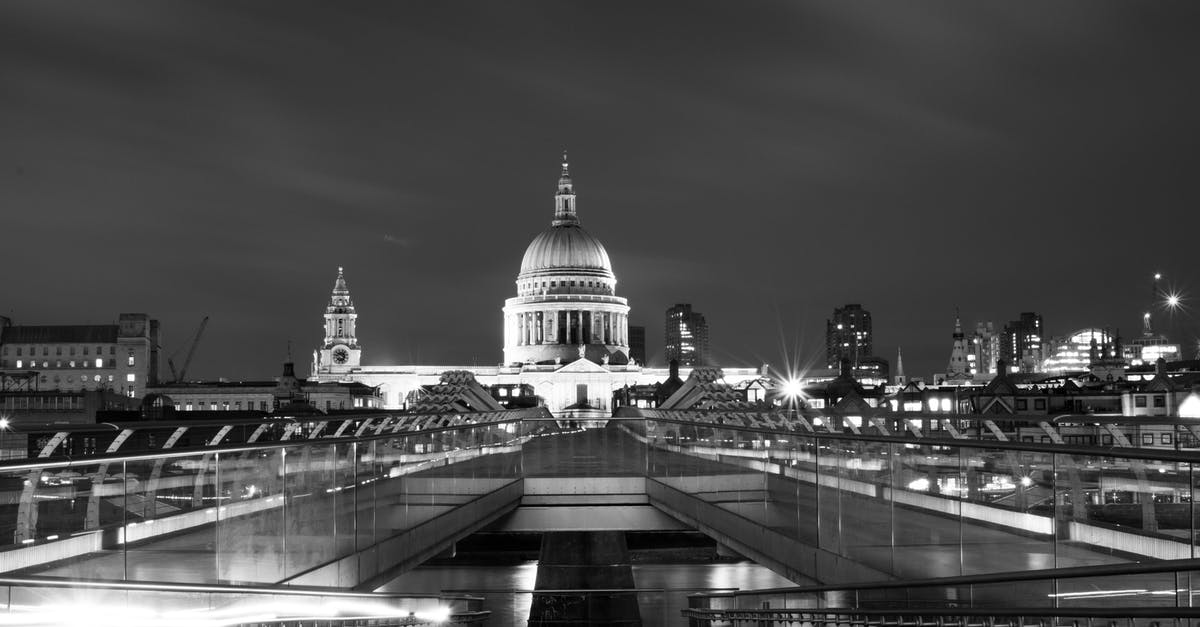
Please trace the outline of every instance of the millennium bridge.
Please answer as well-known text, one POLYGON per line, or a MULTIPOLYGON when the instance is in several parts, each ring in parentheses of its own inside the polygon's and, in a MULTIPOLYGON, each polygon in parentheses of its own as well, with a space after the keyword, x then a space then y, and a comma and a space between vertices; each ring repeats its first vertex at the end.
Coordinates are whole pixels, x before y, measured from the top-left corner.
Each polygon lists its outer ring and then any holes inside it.
POLYGON ((482 530, 544 533, 543 558, 553 537, 566 564, 602 572, 614 558, 585 547, 624 531, 692 529, 789 579, 820 583, 791 589, 698 591, 675 616, 639 616, 633 580, 615 571, 584 585, 569 575, 539 577, 529 625, 599 624, 973 626, 1180 624, 1200 618, 1192 603, 1200 584, 1195 496, 1200 478, 1195 425, 1163 418, 1153 428, 1111 416, 1022 417, 882 412, 851 416, 814 410, 712 411, 621 408, 612 419, 585 423, 558 421, 543 408, 462 413, 379 413, 228 422, 150 421, 54 430, 29 441, 27 458, 0 461, 0 624, 103 624, 107 615, 122 625, 385 625, 486 623, 490 612, 479 595, 378 593, 376 588, 482 530))

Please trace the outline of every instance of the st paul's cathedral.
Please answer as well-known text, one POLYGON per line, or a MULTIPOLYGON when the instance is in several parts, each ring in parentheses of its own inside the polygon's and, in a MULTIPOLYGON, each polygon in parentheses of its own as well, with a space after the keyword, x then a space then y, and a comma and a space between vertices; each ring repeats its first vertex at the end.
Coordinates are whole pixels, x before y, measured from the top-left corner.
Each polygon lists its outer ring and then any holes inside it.
MULTIPOLYGON (((503 363, 492 367, 469 367, 450 365, 362 365, 362 349, 356 338, 357 314, 341 267, 325 315, 325 339, 314 355, 310 379, 320 382, 353 381, 379 388, 387 408, 403 408, 421 386, 438 384, 441 374, 448 371, 470 371, 482 386, 530 386, 551 412, 560 417, 599 418, 611 415, 613 392, 626 386, 649 385, 668 379, 667 368, 649 368, 630 360, 628 328, 630 308, 626 299, 616 295, 617 280, 608 253, 599 240, 582 228, 576 209, 576 195, 564 154, 551 225, 536 236, 527 247, 516 279, 517 295, 506 300, 502 310, 504 335, 503 363)), ((762 376, 762 371, 752 368, 723 369, 725 381, 732 384, 762 376)))

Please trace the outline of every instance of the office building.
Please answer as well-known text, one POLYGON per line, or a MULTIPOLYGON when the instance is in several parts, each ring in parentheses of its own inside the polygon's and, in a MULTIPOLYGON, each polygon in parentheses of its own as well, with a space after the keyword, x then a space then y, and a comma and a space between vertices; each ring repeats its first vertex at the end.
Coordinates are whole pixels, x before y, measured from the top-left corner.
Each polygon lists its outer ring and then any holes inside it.
POLYGON ((862 358, 873 355, 873 343, 871 314, 859 304, 848 304, 834 310, 832 318, 827 320, 826 339, 827 368, 839 368, 842 359, 848 359, 852 365, 859 363, 862 358))
POLYGON ((677 360, 681 366, 693 366, 708 364, 708 325, 703 314, 693 311, 691 305, 685 303, 676 305, 666 310, 665 340, 666 361, 677 360))

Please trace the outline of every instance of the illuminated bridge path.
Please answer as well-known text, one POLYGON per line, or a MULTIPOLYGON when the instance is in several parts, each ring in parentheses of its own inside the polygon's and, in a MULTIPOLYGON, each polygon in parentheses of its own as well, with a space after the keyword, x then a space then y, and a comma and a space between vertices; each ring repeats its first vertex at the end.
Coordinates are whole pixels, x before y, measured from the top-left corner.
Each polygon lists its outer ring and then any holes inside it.
POLYGON ((974 439, 949 428, 932 437, 896 418, 863 421, 871 427, 832 428, 837 418, 790 414, 630 410, 600 428, 582 429, 556 422, 541 409, 471 415, 363 417, 265 425, 241 443, 135 453, 112 453, 74 460, 40 459, 9 461, 0 467, 0 532, 6 542, 0 560, 3 575, 216 585, 288 585, 370 590, 477 531, 587 531, 696 529, 787 577, 838 583, 969 575, 1194 558, 1193 452, 1128 448, 1092 448, 1004 441, 983 427, 974 439))

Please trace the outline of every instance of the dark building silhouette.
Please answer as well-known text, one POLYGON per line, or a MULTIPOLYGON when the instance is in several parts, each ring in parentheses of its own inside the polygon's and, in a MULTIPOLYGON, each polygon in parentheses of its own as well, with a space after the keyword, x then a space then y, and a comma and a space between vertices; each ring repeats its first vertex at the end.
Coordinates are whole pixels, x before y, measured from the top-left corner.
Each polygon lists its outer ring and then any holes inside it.
POLYGON ((693 311, 690 304, 678 304, 666 310, 665 339, 665 352, 667 361, 677 360, 682 366, 696 366, 708 364, 709 343, 708 326, 703 314, 693 311))
POLYGON ((1043 321, 1042 316, 1033 312, 1022 312, 1018 320, 1012 321, 1005 325, 1000 344, 1000 358, 1020 371, 1031 372, 1039 370, 1043 354, 1043 321))
POLYGON ((839 368, 843 359, 848 359, 852 366, 859 364, 862 359, 873 355, 872 315, 859 304, 848 304, 834 310, 832 318, 827 320, 826 343, 828 368, 839 368))
POLYGON ((638 365, 646 366, 646 330, 644 326, 636 326, 630 325, 628 328, 628 339, 630 354, 630 358, 635 361, 638 365))

